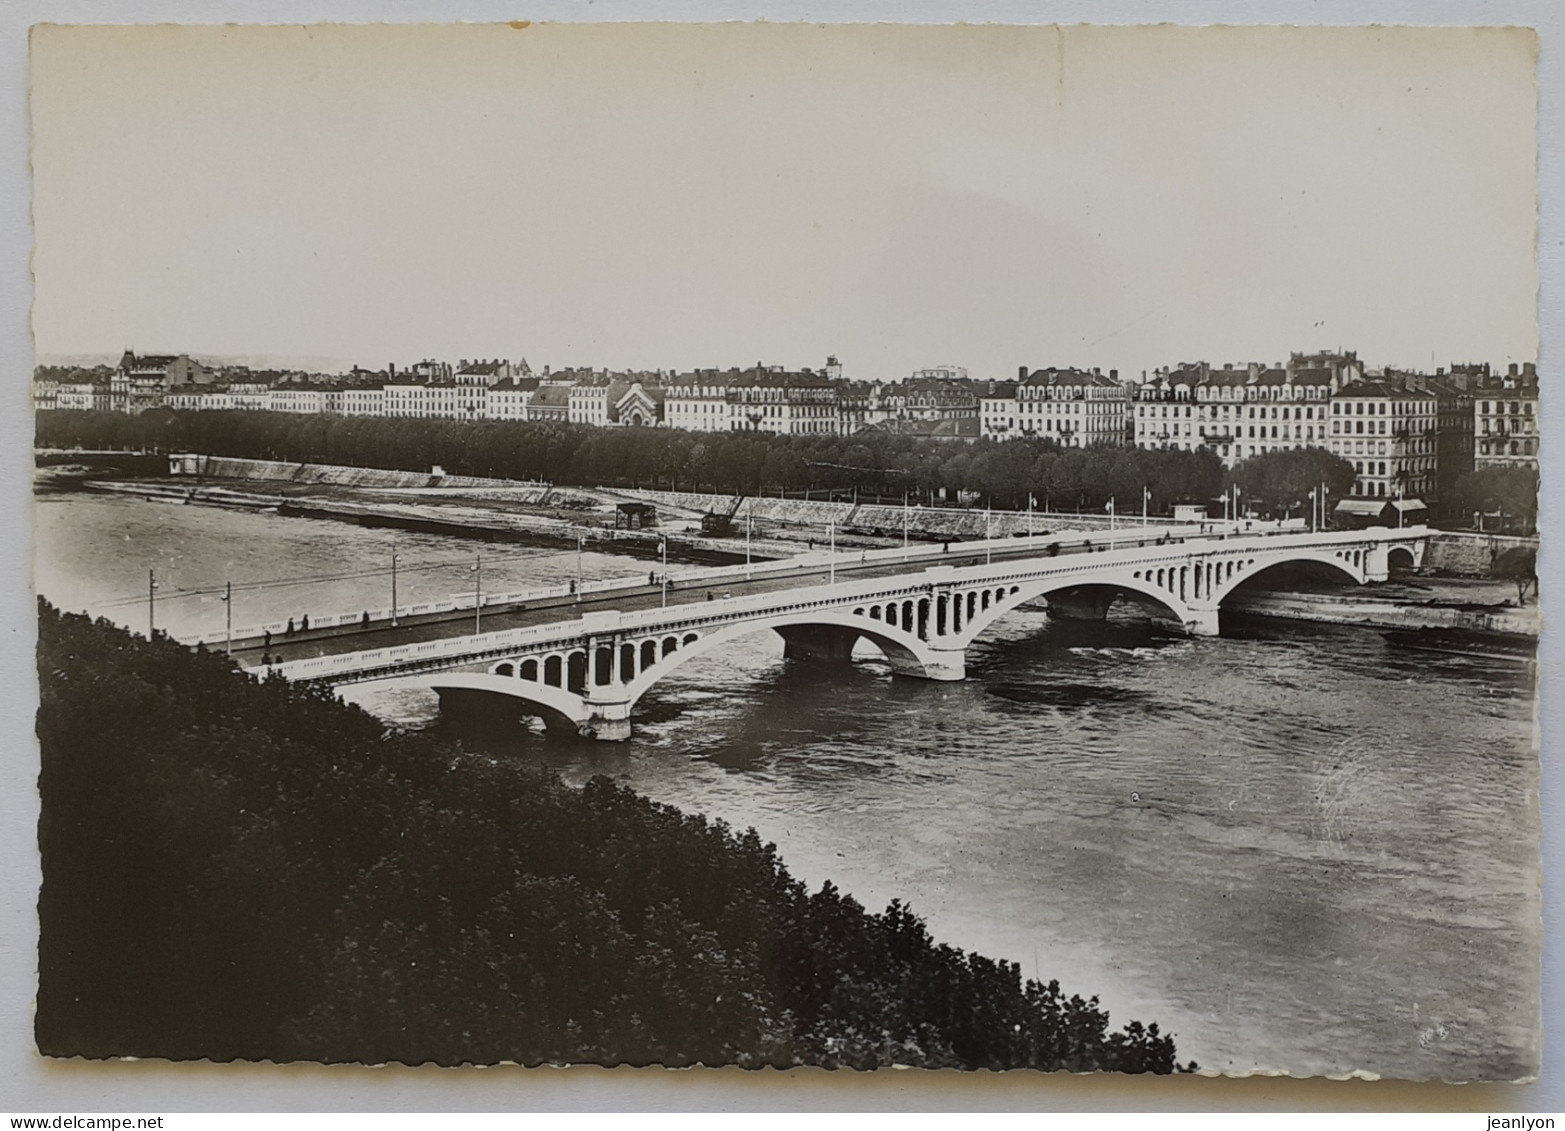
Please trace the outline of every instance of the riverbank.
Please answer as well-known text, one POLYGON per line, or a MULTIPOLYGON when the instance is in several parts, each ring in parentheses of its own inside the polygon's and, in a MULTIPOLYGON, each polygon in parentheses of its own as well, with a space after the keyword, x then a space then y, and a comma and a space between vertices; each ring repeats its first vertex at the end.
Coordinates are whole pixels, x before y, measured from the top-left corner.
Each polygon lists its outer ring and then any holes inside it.
MULTIPOLYGON (((373 498, 374 489, 341 488, 334 493, 264 493, 208 484, 192 485, 175 480, 122 480, 84 479, 79 485, 87 490, 136 496, 169 503, 273 511, 280 514, 483 540, 521 540, 568 546, 582 544, 601 551, 628 553, 649 558, 658 555, 661 542, 668 540, 670 556, 680 560, 723 564, 745 560, 745 539, 705 537, 684 525, 618 530, 598 514, 557 510, 552 514, 517 508, 501 508, 492 501, 480 506, 449 495, 412 501, 373 498)), ((748 552, 756 560, 769 560, 796 554, 797 544, 765 538, 751 538, 748 552)))
POLYGON ((1224 607, 1241 614, 1279 619, 1408 630, 1454 630, 1536 640, 1541 632, 1541 611, 1538 604, 1516 605, 1514 584, 1490 579, 1422 576, 1397 579, 1366 588, 1343 592, 1236 592, 1227 599, 1224 607))

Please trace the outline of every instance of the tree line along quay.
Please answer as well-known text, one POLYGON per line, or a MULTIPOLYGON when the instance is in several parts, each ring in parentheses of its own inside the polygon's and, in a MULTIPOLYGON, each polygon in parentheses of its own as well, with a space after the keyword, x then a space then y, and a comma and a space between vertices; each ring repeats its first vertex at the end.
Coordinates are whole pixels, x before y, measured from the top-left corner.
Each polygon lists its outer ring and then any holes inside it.
MULTIPOLYGON (((915 436, 866 432, 853 435, 794 436, 760 432, 701 433, 669 428, 605 428, 566 422, 406 420, 284 412, 184 411, 157 408, 136 414, 91 410, 58 410, 36 415, 36 441, 41 447, 196 452, 223 456, 422 471, 438 465, 452 474, 554 483, 565 486, 623 486, 721 493, 853 498, 854 493, 916 504, 959 499, 1007 509, 1104 510, 1112 499, 1119 512, 1167 514, 1177 503, 1213 506, 1227 494, 1260 518, 1309 514, 1311 492, 1323 488, 1331 501, 1352 496, 1357 473, 1351 462, 1320 447, 1287 448, 1260 454, 1228 466, 1206 445, 1190 450, 1109 445, 1073 447, 1039 435, 955 444, 915 436)), ((1474 513, 1518 516, 1528 525, 1536 512, 1537 472, 1529 467, 1485 467, 1457 476, 1433 515, 1455 525, 1471 525, 1474 513)))

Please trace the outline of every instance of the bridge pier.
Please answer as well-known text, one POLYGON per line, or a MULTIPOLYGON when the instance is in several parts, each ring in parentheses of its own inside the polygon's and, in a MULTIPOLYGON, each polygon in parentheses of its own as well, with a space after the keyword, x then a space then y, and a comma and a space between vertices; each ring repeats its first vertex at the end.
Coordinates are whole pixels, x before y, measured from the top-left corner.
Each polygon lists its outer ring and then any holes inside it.
POLYGON ((1365 550, 1363 567, 1366 582, 1383 582, 1388 580, 1390 576, 1389 559, 1390 555, 1388 547, 1382 545, 1372 545, 1365 550))
POLYGON ((629 704, 623 704, 623 714, 609 712, 599 713, 595 711, 588 719, 578 725, 578 734, 582 737, 603 741, 626 741, 632 736, 632 727, 629 715, 629 704))
POLYGON ((965 679, 965 647, 947 648, 940 647, 938 641, 931 641, 923 663, 923 671, 919 674, 924 678, 937 681, 960 681, 965 679))
POLYGON ((1216 636, 1220 635, 1219 612, 1216 607, 1208 608, 1190 608, 1184 614, 1182 620, 1183 629, 1186 634, 1192 636, 1216 636))

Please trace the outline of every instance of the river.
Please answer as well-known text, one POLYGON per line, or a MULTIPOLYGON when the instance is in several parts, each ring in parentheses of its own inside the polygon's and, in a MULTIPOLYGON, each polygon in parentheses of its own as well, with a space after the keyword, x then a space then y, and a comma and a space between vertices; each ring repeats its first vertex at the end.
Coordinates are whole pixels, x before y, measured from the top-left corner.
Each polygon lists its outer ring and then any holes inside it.
MULTIPOLYGON (((1156 1020, 1203 1069, 1461 1079, 1520 1077, 1536 1064, 1540 937, 1538 776, 1532 667, 1501 658, 1404 650, 1373 629, 1226 619, 1221 638, 1185 639, 1132 616, 1082 627, 1023 610, 973 647, 965 683, 896 680, 868 647, 849 670, 784 663, 780 641, 767 632, 689 663, 642 701, 632 741, 611 745, 524 733, 490 746, 496 756, 549 763, 571 782, 606 773, 661 801, 757 830, 812 887, 829 878, 873 910, 907 899, 940 940, 1018 962, 1025 972, 1102 999, 1117 1023, 1156 1020)), ((236 581, 236 623, 385 604, 390 533, 337 523, 74 493, 42 494, 37 507, 38 590, 65 609, 88 609, 145 632, 147 569, 158 570, 157 623, 174 632, 222 629, 221 585, 236 581)), ((521 589, 577 576, 576 553, 399 533, 403 602, 470 592, 473 553, 483 552, 486 587, 521 589)), ((411 681, 349 687, 344 696, 400 726, 438 725, 433 694, 411 681)), ((589 552, 579 566, 585 578, 640 572, 642 562, 589 552)))

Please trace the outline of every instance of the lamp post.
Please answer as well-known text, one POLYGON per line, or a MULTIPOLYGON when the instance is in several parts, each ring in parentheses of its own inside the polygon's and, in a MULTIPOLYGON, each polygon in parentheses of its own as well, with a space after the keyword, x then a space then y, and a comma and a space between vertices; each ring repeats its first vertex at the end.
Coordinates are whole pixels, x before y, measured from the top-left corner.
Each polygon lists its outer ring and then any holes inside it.
POLYGON ((475 563, 472 569, 475 575, 475 635, 481 633, 482 583, 482 563, 481 554, 475 554, 475 563))
POLYGON ((747 510, 746 517, 746 525, 745 560, 747 581, 753 577, 752 567, 752 558, 751 549, 753 526, 753 503, 752 508, 747 510))
POLYGON ((397 586, 398 580, 398 555, 394 539, 393 538, 391 553, 391 622, 393 626, 398 626, 398 590, 397 586))
POLYGON ((903 557, 904 563, 909 559, 909 505, 907 492, 904 492, 904 502, 902 519, 903 533, 903 557))
POLYGON ((665 536, 659 540, 659 548, 661 556, 662 570, 660 577, 661 583, 661 604, 663 608, 667 608, 668 576, 667 547, 667 540, 665 536))
POLYGON ((158 586, 153 568, 148 570, 148 622, 149 628, 148 637, 149 641, 155 639, 155 596, 158 586))
POLYGON ((1144 486, 1143 491, 1142 527, 1148 526, 1149 516, 1150 487, 1144 486))
POLYGON ((232 582, 228 580, 225 584, 225 591, 221 599, 225 605, 225 654, 231 654, 232 650, 232 582))
POLYGON ((578 531, 576 539, 577 544, 576 563, 577 567, 576 571, 577 575, 575 598, 578 603, 582 600, 583 570, 583 562, 582 558, 585 536, 584 532, 578 531))
POLYGON ((829 525, 829 585, 834 585, 835 581, 835 521, 833 520, 829 525))

